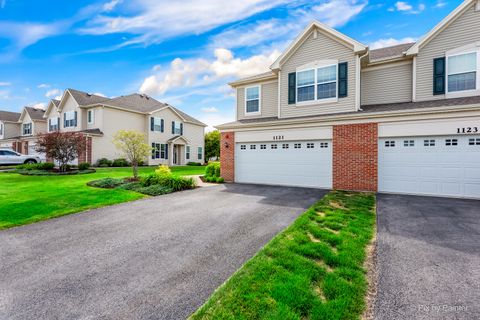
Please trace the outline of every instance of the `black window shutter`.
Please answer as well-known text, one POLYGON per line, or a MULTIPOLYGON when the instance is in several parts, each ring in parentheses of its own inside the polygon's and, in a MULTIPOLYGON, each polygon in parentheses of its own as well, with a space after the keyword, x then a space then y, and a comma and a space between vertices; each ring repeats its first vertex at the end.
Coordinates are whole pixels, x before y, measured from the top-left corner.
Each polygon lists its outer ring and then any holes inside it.
POLYGON ((165 120, 161 119, 161 132, 164 132, 164 121, 165 120))
POLYGON ((168 144, 165 144, 165 159, 168 159, 168 151, 169 147, 168 149, 168 144))
POLYGON ((57 130, 61 129, 60 128, 60 117, 58 117, 57 120, 57 130))
POLYGON ((181 123, 180 126, 180 134, 183 135, 183 123, 181 123))
POLYGON ((154 131, 154 117, 150 117, 150 127, 151 131, 154 131))
POLYGON ((344 63, 339 63, 338 68, 338 97, 340 98, 347 97, 348 93, 348 62, 342 62, 344 63))
POLYGON ((295 104, 296 102, 296 73, 294 72, 288 74, 288 104, 295 104))
POLYGON ((172 121, 172 134, 175 134, 175 121, 172 121))
POLYGON ((433 76, 433 94, 436 95, 445 94, 445 57, 441 57, 443 58, 436 58, 434 59, 433 76))
POLYGON ((66 113, 64 113, 64 128, 67 127, 66 120, 67 122, 66 117, 66 113))
POLYGON ((152 143, 152 159, 155 159, 155 150, 156 152, 155 147, 155 143, 152 143))
POLYGON ((74 124, 75 128, 77 125, 77 111, 74 111, 74 122, 75 126, 74 124))

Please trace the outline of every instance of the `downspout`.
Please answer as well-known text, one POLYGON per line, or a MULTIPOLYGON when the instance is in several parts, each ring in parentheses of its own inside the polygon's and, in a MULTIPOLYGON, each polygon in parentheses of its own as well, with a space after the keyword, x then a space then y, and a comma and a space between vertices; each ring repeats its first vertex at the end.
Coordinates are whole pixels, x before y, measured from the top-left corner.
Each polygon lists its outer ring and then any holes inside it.
POLYGON ((359 84, 358 85, 358 89, 359 89, 357 93, 358 98, 357 103, 357 111, 363 111, 361 108, 361 65, 362 59, 366 57, 369 53, 369 48, 367 48, 367 50, 365 54, 361 56, 358 57, 357 69, 358 74, 358 78, 357 80, 359 84))

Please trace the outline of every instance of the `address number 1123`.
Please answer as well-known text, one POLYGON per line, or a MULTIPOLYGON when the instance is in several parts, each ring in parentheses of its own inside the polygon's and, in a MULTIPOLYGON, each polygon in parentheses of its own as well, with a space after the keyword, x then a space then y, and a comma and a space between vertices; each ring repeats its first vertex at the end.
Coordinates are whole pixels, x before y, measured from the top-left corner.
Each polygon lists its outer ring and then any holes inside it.
POLYGON ((461 128, 457 128, 457 132, 458 134, 467 133, 478 133, 479 131, 478 127, 465 127, 461 128))

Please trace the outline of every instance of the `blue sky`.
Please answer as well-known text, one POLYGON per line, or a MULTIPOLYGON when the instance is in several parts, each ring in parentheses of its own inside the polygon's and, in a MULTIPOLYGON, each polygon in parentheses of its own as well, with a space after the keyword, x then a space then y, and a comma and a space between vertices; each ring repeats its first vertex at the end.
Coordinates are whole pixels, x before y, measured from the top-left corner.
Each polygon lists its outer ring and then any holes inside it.
POLYGON ((413 41, 419 38, 462 2, 461 0, 399 1, 337 0, 330 1, 302 0, 245 0, 233 2, 221 0, 185 0, 181 1, 141 0, 66 1, 62 0, 0 0, 0 110, 19 111, 25 105, 43 105, 69 87, 110 97, 137 92, 145 92, 158 99, 178 107, 210 125, 234 120, 234 95, 227 83, 237 78, 265 71, 292 39, 313 19, 317 19, 374 48, 413 41))

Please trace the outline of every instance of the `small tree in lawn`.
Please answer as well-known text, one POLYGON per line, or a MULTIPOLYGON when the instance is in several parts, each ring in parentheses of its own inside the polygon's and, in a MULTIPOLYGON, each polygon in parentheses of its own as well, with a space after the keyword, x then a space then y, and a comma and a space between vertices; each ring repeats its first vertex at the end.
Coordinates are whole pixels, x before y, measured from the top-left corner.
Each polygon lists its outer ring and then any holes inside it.
POLYGON ((205 158, 208 162, 211 158, 214 158, 218 159, 220 156, 220 133, 218 130, 214 130, 205 134, 205 158))
POLYGON ((145 134, 135 131, 119 130, 115 135, 113 141, 115 145, 124 155, 128 159, 132 166, 133 175, 136 180, 138 177, 138 164, 146 158, 152 152, 152 148, 145 142, 146 138, 145 134))
POLYGON ((57 161, 59 164, 60 171, 66 171, 68 163, 78 158, 83 149, 85 150, 86 143, 82 134, 75 132, 64 132, 62 133, 57 131, 41 135, 38 140, 35 148, 37 152, 44 153, 47 158, 51 158, 57 161))

